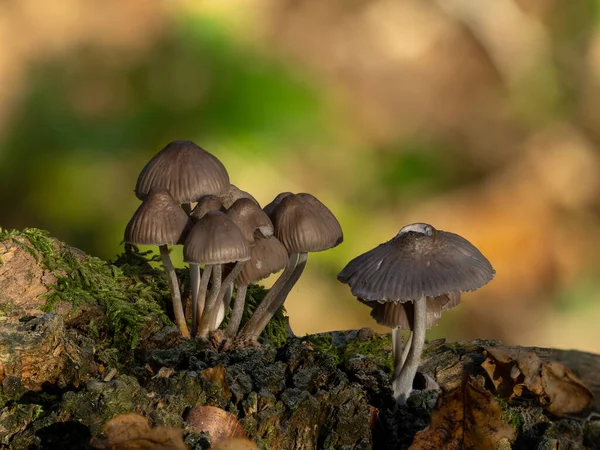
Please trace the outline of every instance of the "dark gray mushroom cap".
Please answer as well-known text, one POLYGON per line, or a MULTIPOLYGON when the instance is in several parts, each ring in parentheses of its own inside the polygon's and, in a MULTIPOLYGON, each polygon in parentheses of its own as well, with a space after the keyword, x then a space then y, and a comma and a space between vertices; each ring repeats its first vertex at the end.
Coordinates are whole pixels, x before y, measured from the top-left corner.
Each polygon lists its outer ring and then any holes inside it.
POLYGON ((246 198, 252 200, 256 205, 260 206, 258 201, 249 193, 240 189, 236 185, 231 184, 225 193, 224 193, 219 196, 220 200, 225 208, 228 209, 238 200, 242 198, 246 198))
POLYGON ((212 195, 205 195, 199 199, 197 204, 189 216, 194 220, 200 219, 202 217, 209 211, 218 211, 222 210, 223 206, 218 196, 212 195))
POLYGON ((300 252, 319 252, 337 246, 343 241, 343 233, 339 223, 331 211, 311 194, 301 193, 299 194, 288 194, 281 200, 272 213, 271 217, 275 230, 275 235, 284 245, 289 253, 300 252))
POLYGON ((242 231, 249 243, 254 243, 254 234, 255 230, 259 230, 263 236, 268 237, 273 235, 274 231, 273 224, 265 212, 261 209, 259 205, 252 200, 247 198, 240 198, 234 202, 226 212, 229 218, 235 222, 242 231))
POLYGON ((166 189, 158 188, 154 188, 138 208, 129 222, 126 227, 124 237, 124 242, 136 245, 168 245, 180 243, 181 240, 189 224, 189 218, 176 201, 170 195, 166 189))
POLYGON ((238 284, 246 284, 255 283, 281 270, 286 266, 289 256, 287 251, 281 242, 274 236, 268 237, 256 236, 255 243, 251 248, 251 259, 246 262, 241 272, 237 277, 238 284))
POLYGON ((189 263, 202 264, 224 264, 239 261, 246 261, 250 259, 250 247, 241 231, 227 215, 219 211, 210 211, 197 221, 189 232, 184 244, 184 261, 189 263))
POLYGON ((495 271, 481 252, 465 239, 456 234, 434 229, 431 225, 418 223, 408 225, 401 230, 395 238, 353 259, 338 275, 338 280, 349 285, 353 295, 368 301, 389 301, 404 302, 417 300, 422 296, 435 297, 452 292, 474 291, 493 279, 495 271))
MULTIPOLYGON (((372 308, 371 315, 380 325, 390 328, 398 328, 404 330, 413 330, 414 322, 414 302, 389 302, 363 301, 360 299, 365 304, 372 308)), ((427 330, 436 324, 441 317, 442 313, 459 305, 460 303, 460 292, 454 292, 439 296, 434 298, 430 297, 426 298, 427 307, 426 324, 427 330)))
POLYGON ((144 168, 138 178, 135 190, 136 196, 143 200, 153 187, 161 187, 166 188, 177 203, 187 203, 196 202, 201 196, 210 194, 219 195, 227 190, 229 186, 229 176, 224 166, 216 157, 190 141, 173 141, 153 157, 144 168))

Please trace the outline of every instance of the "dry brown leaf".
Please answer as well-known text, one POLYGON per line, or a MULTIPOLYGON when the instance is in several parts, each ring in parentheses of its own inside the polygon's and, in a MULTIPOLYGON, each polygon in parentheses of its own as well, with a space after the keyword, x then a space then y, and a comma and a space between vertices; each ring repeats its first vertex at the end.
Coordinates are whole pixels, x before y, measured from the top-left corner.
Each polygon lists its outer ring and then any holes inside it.
POLYGON ((538 398, 538 402, 553 414, 560 416, 566 414, 578 412, 589 406, 593 396, 590 390, 565 366, 556 362, 543 362, 533 351, 503 347, 486 347, 485 351, 488 357, 481 365, 489 376, 496 389, 498 395, 511 401, 532 394, 538 398))
POLYGON ((196 433, 205 433, 209 435, 213 443, 236 437, 246 437, 244 429, 235 415, 220 408, 212 406, 202 406, 190 408, 185 421, 189 429, 196 433))
POLYGON ((189 450, 183 440, 183 431, 180 429, 161 427, 151 428, 146 418, 137 414, 132 413, 117 416, 106 423, 103 432, 103 436, 93 438, 91 444, 94 448, 104 450, 189 450))
POLYGON ((213 446, 211 450, 259 450, 255 443, 247 439, 241 438, 232 438, 218 443, 213 446))
POLYGON ((590 404, 593 397, 592 393, 566 366, 553 361, 542 364, 542 382, 548 403, 546 407, 548 411, 556 415, 575 413, 587 408, 590 404))
POLYGON ((503 439, 510 441, 515 437, 515 430, 502 419, 503 412, 495 397, 483 387, 484 381, 482 377, 472 377, 458 388, 448 392, 439 398, 428 427, 416 434, 410 450, 435 450, 439 449, 454 450, 472 449, 483 450, 495 450, 503 439))

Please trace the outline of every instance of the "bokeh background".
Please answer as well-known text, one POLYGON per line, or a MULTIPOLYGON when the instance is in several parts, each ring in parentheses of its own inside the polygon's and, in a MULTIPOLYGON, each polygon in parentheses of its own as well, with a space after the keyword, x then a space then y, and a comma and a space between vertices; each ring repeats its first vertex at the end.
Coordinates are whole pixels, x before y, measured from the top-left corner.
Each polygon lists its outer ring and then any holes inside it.
POLYGON ((124 226, 139 204, 133 194, 136 178, 146 161, 171 140, 189 138, 218 156, 227 166, 233 183, 254 194, 263 205, 281 191, 312 192, 335 212, 345 231, 345 243, 335 249, 310 256, 307 270, 286 305, 296 334, 375 325, 367 311, 334 276, 353 257, 393 237, 404 224, 419 220, 464 236, 480 248, 498 270, 496 280, 478 292, 464 295, 462 306, 446 314, 428 337, 500 339, 506 343, 600 351, 600 14, 597 0, 325 0, 126 0, 41 2, 37 0, 0 0, 0 226, 7 228, 39 227, 92 254, 108 260, 119 252, 124 226))

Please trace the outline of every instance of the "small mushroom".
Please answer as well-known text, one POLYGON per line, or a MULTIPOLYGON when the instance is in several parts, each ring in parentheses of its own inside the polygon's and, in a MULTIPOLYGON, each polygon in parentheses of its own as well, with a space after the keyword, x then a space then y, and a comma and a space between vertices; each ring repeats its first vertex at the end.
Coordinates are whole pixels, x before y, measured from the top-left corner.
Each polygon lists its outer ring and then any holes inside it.
POLYGON ((202 337, 206 337, 210 328, 210 321, 218 298, 220 290, 233 281, 242 269, 244 262, 250 259, 250 247, 241 231, 227 215, 219 211, 210 211, 197 221, 189 232, 184 245, 184 261, 192 264, 205 265, 205 272, 202 276, 200 283, 201 291, 203 285, 208 283, 206 274, 210 266, 212 271, 212 285, 205 304, 203 298, 192 299, 192 334, 195 335, 195 325, 198 324, 198 332, 202 337), (235 262, 236 264, 230 273, 222 281, 222 264, 235 262))
POLYGON ((275 200, 271 203, 277 203, 270 216, 275 229, 275 235, 286 248, 289 254, 288 263, 283 272, 259 305, 250 319, 243 328, 242 333, 253 336, 259 336, 275 313, 284 303, 287 296, 301 275, 307 262, 308 252, 315 252, 327 250, 340 244, 343 240, 343 233, 339 223, 331 211, 315 197, 306 193, 295 194, 287 193, 278 194, 280 201, 275 200))
POLYGON ((189 218, 172 197, 166 189, 154 187, 150 191, 125 228, 124 242, 136 245, 158 245, 161 257, 167 276, 172 299, 175 322, 184 337, 189 337, 189 333, 185 319, 177 277, 169 255, 168 245, 180 244, 183 237, 190 224, 189 218))
POLYGON ((229 176, 224 166, 216 157, 190 141, 179 140, 171 142, 151 159, 143 169, 139 176, 136 184, 135 193, 138 198, 143 200, 153 187, 162 187, 168 190, 176 202, 183 205, 188 215, 191 211, 191 203, 195 202, 204 195, 219 195, 226 192, 230 185, 229 176))
POLYGON ((226 192, 221 194, 219 198, 225 208, 228 209, 238 200, 242 198, 246 198, 251 200, 259 206, 259 203, 251 194, 238 188, 236 185, 230 184, 230 185, 226 192))
POLYGON ((236 296, 234 300, 231 316, 226 331, 226 335, 231 338, 235 337, 242 319, 247 289, 249 284, 258 282, 272 274, 277 273, 285 267, 288 260, 288 252, 280 241, 275 236, 267 237, 259 236, 255 237, 255 242, 251 249, 251 258, 245 264, 236 279, 237 285, 236 296))
POLYGON ((338 280, 350 286, 352 294, 367 303, 374 302, 374 316, 391 325, 400 325, 399 316, 388 321, 386 315, 406 314, 409 327, 412 331, 405 363, 399 352, 401 347, 398 330, 393 331, 394 339, 393 349, 395 365, 393 385, 394 396, 398 404, 405 404, 410 393, 423 349, 428 319, 428 311, 430 307, 430 321, 433 322, 438 313, 433 310, 440 308, 440 313, 444 306, 458 303, 459 297, 449 295, 445 304, 441 297, 448 294, 477 290, 493 279, 495 272, 488 260, 470 242, 456 234, 439 230, 426 223, 415 223, 403 227, 393 239, 353 259, 338 275, 338 280), (381 307, 376 304, 405 304, 412 301, 412 308, 381 307))

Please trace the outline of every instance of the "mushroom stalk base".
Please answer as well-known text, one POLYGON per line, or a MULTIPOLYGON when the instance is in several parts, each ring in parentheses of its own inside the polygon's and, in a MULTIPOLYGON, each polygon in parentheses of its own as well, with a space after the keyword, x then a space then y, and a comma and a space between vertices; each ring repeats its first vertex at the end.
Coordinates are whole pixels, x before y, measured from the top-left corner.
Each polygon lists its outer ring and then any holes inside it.
POLYGON ((189 269, 190 271, 190 286, 192 297, 192 328, 191 333, 194 337, 197 333, 199 319, 202 315, 204 308, 207 290, 213 266, 207 265, 200 276, 200 269, 199 264, 190 263, 189 269))
POLYGON ((245 298, 247 290, 248 285, 238 285, 237 288, 231 315, 226 331, 226 335, 231 338, 235 337, 240 325, 243 315, 244 306, 245 302, 245 298))
POLYGON ((243 268, 246 262, 244 261, 238 261, 228 275, 223 280, 220 287, 217 302, 210 313, 209 322, 209 332, 217 329, 220 324, 219 317, 219 313, 222 304, 224 311, 224 316, 226 313, 226 309, 229 305, 229 299, 226 300, 225 297, 228 293, 231 297, 231 292, 230 287, 232 287, 233 283, 243 268))
POLYGON ((394 372, 394 379, 392 383, 394 397, 398 405, 405 405, 408 398, 412 390, 413 382, 419 365, 422 352, 424 345, 426 330, 426 312, 427 308, 426 297, 424 296, 414 302, 414 327, 409 351, 406 360, 399 373, 394 372))
POLYGON ((198 333, 200 337, 207 338, 210 324, 210 319, 212 316, 212 310, 216 306, 219 293, 221 286, 222 267, 221 264, 212 265, 212 283, 202 316, 200 320, 198 333))
POLYGON ((292 276, 298 260, 298 253, 291 253, 289 256, 288 262, 283 272, 270 289, 256 309, 251 317, 243 328, 240 334, 259 336, 256 332, 263 316, 266 314, 269 307, 284 287, 286 283, 292 276))
POLYGON ((160 245, 159 248, 161 259, 165 269, 172 298, 174 317, 175 323, 184 337, 189 337, 190 335, 185 318, 180 293, 179 285, 174 267, 170 258, 168 247, 167 245, 160 245))
POLYGON ((266 313, 261 318, 258 325, 253 334, 258 337, 265 328, 276 312, 284 303, 287 297, 303 272, 307 261, 308 255, 307 251, 299 254, 298 262, 292 274, 276 297, 268 307, 266 313))

